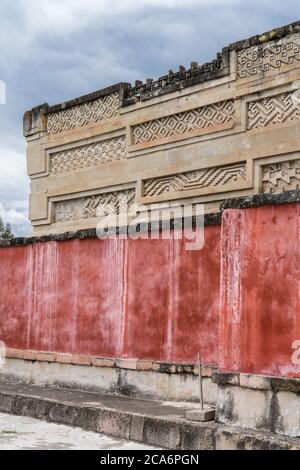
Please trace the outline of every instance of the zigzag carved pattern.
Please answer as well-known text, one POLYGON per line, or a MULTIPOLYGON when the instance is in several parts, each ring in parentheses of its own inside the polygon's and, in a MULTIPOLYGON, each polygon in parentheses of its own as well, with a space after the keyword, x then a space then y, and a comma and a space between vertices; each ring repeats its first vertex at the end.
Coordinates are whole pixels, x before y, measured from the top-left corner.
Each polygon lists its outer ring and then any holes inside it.
POLYGON ((293 93, 286 93, 273 97, 267 98, 257 101, 250 102, 248 108, 248 129, 254 129, 276 124, 280 124, 289 121, 295 120, 300 118, 300 109, 297 104, 293 100, 293 93))
POLYGON ((283 66, 289 65, 293 65, 295 61, 300 61, 300 34, 296 34, 275 42, 275 41, 257 46, 253 46, 242 50, 237 53, 237 63, 238 77, 243 78, 255 75, 259 72, 268 72, 275 69, 279 69, 283 66))
POLYGON ((179 174, 172 176, 148 180, 144 182, 144 197, 153 197, 168 193, 177 193, 187 191, 195 190, 212 186, 212 187, 225 186, 232 182, 242 181, 246 180, 246 166, 245 162, 240 164, 232 165, 225 167, 217 167, 179 174))
POLYGON ((179 135, 224 124, 233 122, 234 116, 234 101, 232 100, 209 105, 192 110, 172 115, 140 124, 133 128, 133 143, 136 144, 160 140, 167 137, 179 135))
POLYGON ((119 101, 119 95, 117 91, 116 93, 112 93, 96 100, 77 105, 65 110, 55 112, 48 115, 47 122, 47 132, 50 134, 57 134, 61 132, 71 130, 75 128, 84 126, 90 123, 98 122, 98 121, 118 115, 119 101))

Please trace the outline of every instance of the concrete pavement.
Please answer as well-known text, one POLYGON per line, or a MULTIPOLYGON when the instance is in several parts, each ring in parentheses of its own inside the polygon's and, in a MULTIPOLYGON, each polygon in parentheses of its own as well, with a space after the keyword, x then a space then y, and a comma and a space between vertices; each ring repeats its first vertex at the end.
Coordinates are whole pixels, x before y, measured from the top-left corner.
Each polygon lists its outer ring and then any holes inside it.
POLYGON ((27 417, 11 415, 0 413, 0 450, 145 450, 154 449, 154 447, 144 445, 129 441, 114 438, 93 432, 85 431, 79 428, 71 428, 68 426, 50 423, 27 417))

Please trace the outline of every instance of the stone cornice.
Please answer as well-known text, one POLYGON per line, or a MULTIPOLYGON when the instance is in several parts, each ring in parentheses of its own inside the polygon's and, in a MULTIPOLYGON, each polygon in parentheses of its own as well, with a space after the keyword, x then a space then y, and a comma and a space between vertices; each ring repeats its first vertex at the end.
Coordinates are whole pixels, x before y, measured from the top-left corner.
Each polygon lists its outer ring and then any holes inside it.
MULTIPOLYGON (((96 229, 86 229, 82 230, 79 230, 75 232, 67 232, 55 234, 51 234, 42 236, 26 237, 16 237, 10 240, 0 240, 0 248, 14 247, 21 246, 32 245, 38 243, 45 243, 54 241, 59 242, 70 240, 82 240, 86 239, 97 238, 96 229)), ((161 222, 147 223, 142 223, 136 228, 136 232, 143 233, 147 231, 156 230, 161 231, 169 228, 169 221, 159 221, 161 222)), ((221 213, 215 213, 213 214, 204 214, 204 226, 215 225, 221 225, 221 213)), ((116 234, 128 234, 128 226, 116 227, 116 234)), ((170 219, 170 226, 171 229, 180 222, 184 223, 184 220, 170 219)), ((196 218, 193 216, 191 223, 193 229, 196 225, 196 218)), ((190 225, 190 218, 185 219, 190 225)))
POLYGON ((229 75, 229 55, 230 51, 239 51, 249 47, 262 45, 272 41, 277 41, 289 35, 300 32, 300 20, 291 24, 242 40, 232 43, 227 47, 222 48, 222 52, 218 53, 215 59, 204 64, 198 64, 198 62, 191 62, 190 68, 187 69, 183 66, 179 66, 179 71, 171 71, 155 80, 147 78, 146 83, 136 80, 134 87, 127 83, 122 82, 66 102, 51 106, 47 104, 33 108, 32 110, 25 113, 28 128, 28 113, 36 113, 37 110, 41 110, 46 115, 53 112, 57 112, 86 102, 95 100, 103 96, 119 91, 120 93, 120 106, 127 106, 135 103, 138 101, 146 101, 150 99, 170 93, 201 83, 229 75))
POLYGON ((255 208, 267 205, 278 205, 283 204, 296 203, 300 202, 300 190, 293 190, 280 193, 262 194, 256 194, 256 195, 239 198, 235 198, 229 199, 223 202, 220 206, 221 212, 228 209, 244 209, 255 208))

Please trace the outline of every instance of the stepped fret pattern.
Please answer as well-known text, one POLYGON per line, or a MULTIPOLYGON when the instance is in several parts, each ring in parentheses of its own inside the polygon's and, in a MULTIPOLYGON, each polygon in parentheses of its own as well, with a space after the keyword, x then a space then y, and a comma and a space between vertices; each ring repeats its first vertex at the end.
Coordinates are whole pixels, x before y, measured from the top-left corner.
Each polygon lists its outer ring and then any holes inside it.
POLYGON ((296 190, 300 189, 300 159, 266 165, 262 166, 262 192, 267 193, 282 192, 290 190, 296 190))
POLYGON ((293 98, 293 93, 286 93, 256 101, 250 102, 248 106, 248 130, 265 127, 276 124, 281 124, 286 122, 300 119, 300 106, 293 98))
POLYGON ((257 46, 253 46, 242 50, 237 53, 237 64, 238 76, 240 79, 257 75, 259 73, 263 73, 274 72, 274 69, 278 69, 289 66, 294 67, 296 62, 300 62, 300 34, 294 34, 278 41, 274 41, 257 46))
POLYGON ((119 160, 125 158, 126 145, 125 136, 122 136, 113 138, 75 148, 53 153, 50 156, 50 172, 53 174, 69 172, 91 167, 119 160))

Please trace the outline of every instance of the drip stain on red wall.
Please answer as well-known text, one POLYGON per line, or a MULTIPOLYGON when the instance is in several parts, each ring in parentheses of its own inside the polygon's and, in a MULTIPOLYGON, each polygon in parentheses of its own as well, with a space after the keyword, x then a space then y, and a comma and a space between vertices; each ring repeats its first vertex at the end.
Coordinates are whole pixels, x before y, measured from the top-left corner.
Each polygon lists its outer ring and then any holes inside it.
POLYGON ((171 240, 93 239, 41 243, 0 249, 0 277, 1 291, 0 314, 0 338, 11 348, 96 355, 100 357, 118 357, 189 363, 196 363, 198 350, 202 352, 204 363, 219 365, 221 370, 258 374, 300 377, 300 365, 293 361, 293 344, 300 339, 300 203, 245 209, 228 209, 223 214, 222 229, 218 226, 205 226, 205 241, 203 250, 188 251, 184 240, 177 240, 173 233, 171 240))
POLYGON ((184 240, 148 240, 91 239, 41 243, 19 247, 0 248, 0 279, 2 296, 0 304, 0 338, 11 348, 86 354, 106 356, 196 363, 198 350, 202 352, 205 363, 218 364, 218 332, 220 253, 220 226, 206 226, 205 231, 205 244, 202 250, 186 251, 184 240))
POLYGON ((270 375, 300 377, 300 364, 294 364, 292 358, 293 352, 292 343, 300 338, 300 204, 287 204, 283 205, 266 206, 244 210, 231 209, 224 212, 222 232, 222 265, 220 319, 220 366, 223 370, 270 375))

